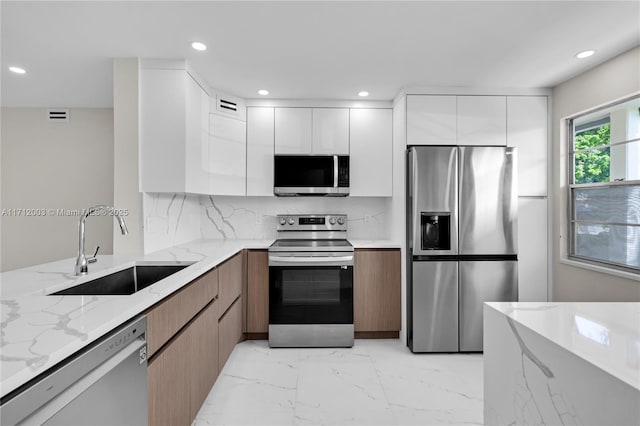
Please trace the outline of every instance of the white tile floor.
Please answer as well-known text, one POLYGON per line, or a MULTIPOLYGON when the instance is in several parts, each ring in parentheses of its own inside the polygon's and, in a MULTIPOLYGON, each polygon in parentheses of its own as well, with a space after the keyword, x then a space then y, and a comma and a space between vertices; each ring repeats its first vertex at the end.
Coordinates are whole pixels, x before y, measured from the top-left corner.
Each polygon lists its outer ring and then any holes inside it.
POLYGON ((305 349, 270 349, 266 341, 247 341, 237 345, 196 418, 195 425, 402 425, 483 424, 483 368, 482 355, 453 354, 449 355, 431 354, 414 355, 398 340, 356 340, 354 347, 346 349, 313 348, 305 349))

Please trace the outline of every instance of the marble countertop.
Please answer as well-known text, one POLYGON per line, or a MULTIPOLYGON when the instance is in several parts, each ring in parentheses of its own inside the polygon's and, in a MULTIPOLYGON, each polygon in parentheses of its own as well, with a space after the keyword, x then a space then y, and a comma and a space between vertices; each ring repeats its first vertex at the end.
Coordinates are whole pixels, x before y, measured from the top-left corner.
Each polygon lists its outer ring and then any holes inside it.
POLYGON ((380 249, 389 248, 398 248, 398 249, 402 247, 402 243, 391 240, 374 240, 352 239, 347 240, 356 248, 382 248, 380 249))
MULTIPOLYGON (((7 272, 0 274, 0 311, 2 320, 0 390, 3 396, 145 310, 233 255, 243 249, 267 249, 273 240, 199 240, 138 257, 100 255, 97 263, 90 264, 88 276, 78 277, 73 275, 75 258, 67 259, 7 272), (48 296, 52 293, 138 264, 151 264, 156 262, 169 263, 195 263, 141 291, 125 296, 48 296)), ((386 240, 348 240, 357 248, 399 248, 401 244, 386 240)))
POLYGON ((145 310, 241 250, 268 248, 272 240, 203 240, 189 243, 139 257, 99 256, 98 262, 89 266, 89 275, 82 277, 73 276, 75 258, 63 260, 0 274, 0 309, 2 321, 0 390, 3 396, 145 310), (48 296, 47 294, 132 266, 136 263, 169 263, 196 262, 191 265, 149 287, 127 296, 48 296))
POLYGON ((591 303, 583 302, 561 303, 513 302, 491 302, 487 305, 549 340, 557 345, 587 361, 604 371, 635 388, 640 390, 640 303, 591 303))

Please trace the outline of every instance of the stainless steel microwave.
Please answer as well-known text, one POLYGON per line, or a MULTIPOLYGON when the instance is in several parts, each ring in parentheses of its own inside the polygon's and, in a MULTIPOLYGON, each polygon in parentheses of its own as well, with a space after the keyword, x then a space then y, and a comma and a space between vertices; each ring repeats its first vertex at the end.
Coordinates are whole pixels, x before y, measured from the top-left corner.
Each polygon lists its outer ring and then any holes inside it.
POLYGON ((274 194, 280 196, 347 196, 349 192, 349 156, 339 155, 274 155, 274 194))

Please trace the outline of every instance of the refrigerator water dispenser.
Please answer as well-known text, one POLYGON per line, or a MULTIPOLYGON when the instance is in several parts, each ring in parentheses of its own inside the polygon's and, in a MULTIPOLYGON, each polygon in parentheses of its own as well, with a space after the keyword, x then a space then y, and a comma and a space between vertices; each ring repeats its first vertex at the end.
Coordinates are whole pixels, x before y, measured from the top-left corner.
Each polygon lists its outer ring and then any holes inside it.
POLYGON ((451 238, 450 227, 451 223, 450 218, 450 213, 425 212, 421 212, 421 250, 451 250, 451 238))

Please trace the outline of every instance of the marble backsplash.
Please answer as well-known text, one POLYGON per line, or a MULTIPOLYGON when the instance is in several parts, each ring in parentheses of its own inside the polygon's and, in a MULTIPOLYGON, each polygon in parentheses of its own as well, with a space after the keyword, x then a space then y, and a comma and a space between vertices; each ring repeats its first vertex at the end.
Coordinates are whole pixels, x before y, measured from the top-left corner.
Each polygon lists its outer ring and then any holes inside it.
POLYGON ((331 197, 248 197, 210 196, 176 193, 143 193, 144 253, 149 253, 176 245, 203 238, 212 239, 275 239, 276 219, 277 214, 314 214, 339 213, 348 215, 348 237, 354 239, 390 239, 389 213, 391 204, 391 198, 331 197))

